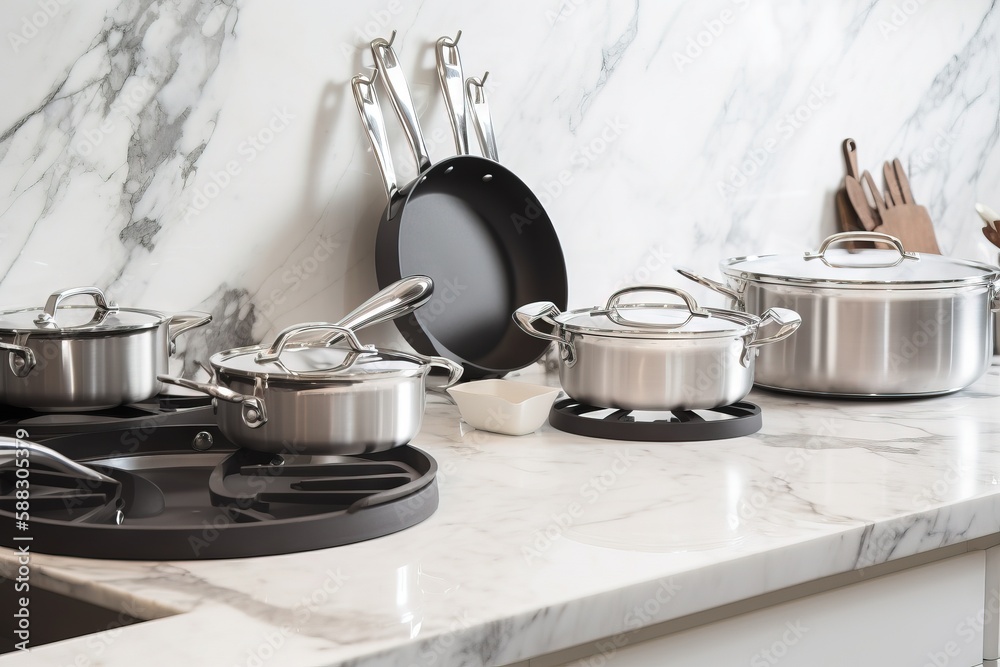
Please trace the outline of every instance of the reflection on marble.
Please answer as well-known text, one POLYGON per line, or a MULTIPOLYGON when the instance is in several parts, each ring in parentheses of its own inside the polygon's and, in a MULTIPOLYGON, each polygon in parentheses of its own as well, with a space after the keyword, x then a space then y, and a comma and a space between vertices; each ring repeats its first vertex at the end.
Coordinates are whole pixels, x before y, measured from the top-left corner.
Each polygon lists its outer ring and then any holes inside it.
MULTIPOLYGON (((460 422, 457 409, 439 395, 431 398, 423 430, 414 442, 439 462, 440 507, 434 515, 413 528, 369 542, 300 554, 240 560, 160 563, 100 561, 33 555, 40 585, 155 620, 118 632, 102 651, 103 665, 130 664, 140 646, 159 646, 148 664, 270 664, 374 666, 501 665, 839 573, 857 570, 1000 532, 1000 367, 996 366, 970 389, 933 399, 888 401, 824 401, 754 390, 749 399, 763 407, 764 427, 753 436, 703 443, 649 443, 604 441, 559 433, 547 425, 530 436, 511 437, 473 430, 460 422)), ((91 638, 36 649, 35 655, 57 664, 71 664, 77 655, 95 657, 91 638)), ((17 564, 14 554, 0 552, 0 572, 9 576, 17 564)), ((555 380, 525 373, 523 379, 537 383, 555 380)))
MULTIPOLYGON (((0 82, 9 93, 0 112, 0 305, 39 304, 53 289, 88 282, 108 289, 121 304, 169 310, 198 309, 214 312, 214 325, 186 336, 179 353, 186 372, 214 351, 267 338, 294 321, 336 319, 376 289, 372 246, 385 198, 348 89, 349 78, 371 64, 367 41, 399 29, 398 47, 435 160, 454 151, 432 63, 435 38, 463 29, 462 55, 469 75, 488 71, 501 159, 535 189, 557 226, 568 262, 572 306, 595 304, 624 283, 684 283, 671 269, 675 264, 714 274, 719 259, 754 252, 803 250, 834 230, 832 193, 843 173, 839 142, 848 135, 859 140, 861 166, 877 174, 881 161, 898 155, 910 171, 917 200, 930 208, 945 252, 988 259, 972 205, 976 200, 997 204, 1000 161, 995 128, 1000 102, 998 11, 989 1, 910 4, 856 1, 821 7, 728 0, 717 3, 516 2, 488 8, 431 0, 415 4, 378 0, 353 3, 111 0, 80 2, 16 0, 0 9, 8 37, 0 55, 0 82)), ((416 171, 397 127, 389 125, 400 182, 411 180, 416 171)), ((366 333, 373 341, 403 344, 390 325, 366 333)))

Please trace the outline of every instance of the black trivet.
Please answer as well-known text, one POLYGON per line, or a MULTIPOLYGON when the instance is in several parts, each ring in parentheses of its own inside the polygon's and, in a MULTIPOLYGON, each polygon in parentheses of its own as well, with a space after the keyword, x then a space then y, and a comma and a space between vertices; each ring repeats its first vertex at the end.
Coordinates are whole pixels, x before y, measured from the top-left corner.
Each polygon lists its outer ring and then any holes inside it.
POLYGON ((654 413, 658 418, 644 420, 641 415, 637 418, 632 411, 596 407, 580 403, 572 399, 564 399, 555 403, 549 412, 549 423, 558 430, 588 437, 636 441, 670 442, 714 440, 744 436, 757 432, 762 426, 761 409, 755 404, 744 401, 708 410, 680 411, 654 413), (603 412, 610 413, 605 415, 595 414, 603 412))

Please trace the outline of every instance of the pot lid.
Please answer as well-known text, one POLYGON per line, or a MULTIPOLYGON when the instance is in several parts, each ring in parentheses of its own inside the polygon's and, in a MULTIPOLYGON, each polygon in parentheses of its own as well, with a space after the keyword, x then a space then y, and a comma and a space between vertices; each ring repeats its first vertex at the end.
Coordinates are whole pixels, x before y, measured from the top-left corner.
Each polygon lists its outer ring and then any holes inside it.
POLYGON ((999 271, 995 268, 985 264, 932 254, 906 252, 898 239, 888 235, 870 232, 845 232, 828 237, 817 251, 799 255, 779 254, 733 258, 723 263, 723 271, 731 276, 778 283, 813 284, 852 287, 882 287, 889 285, 898 287, 929 288, 953 285, 984 284, 994 279, 999 271), (830 247, 847 241, 876 241, 893 245, 891 249, 872 248, 853 250, 830 247))
POLYGON ((351 330, 325 323, 305 323, 292 326, 279 333, 272 346, 261 345, 230 349, 211 356, 211 363, 217 372, 225 372, 249 378, 266 376, 268 380, 285 379, 296 381, 357 380, 415 375, 424 372, 428 366, 420 357, 390 350, 380 350, 370 345, 362 345, 351 330), (330 335, 318 341, 294 343, 291 339, 300 334, 325 329, 330 335), (331 345, 341 338, 346 339, 346 345, 331 345))
POLYGON ((740 336, 749 333, 759 323, 759 318, 750 314, 727 310, 700 307, 691 295, 679 289, 661 286, 637 286, 615 292, 605 306, 569 311, 554 317, 567 331, 614 337, 657 339, 666 338, 713 338, 723 336, 740 336), (638 292, 658 292, 670 294, 682 298, 683 304, 653 303, 620 303, 621 297, 638 292))
POLYGON ((77 287, 63 290, 53 293, 42 308, 37 307, 0 311, 0 333, 29 334, 33 337, 53 337, 66 338, 81 335, 98 335, 130 332, 158 327, 170 318, 161 313, 149 310, 119 308, 114 302, 107 299, 98 287, 77 287), (62 300, 79 295, 91 296, 94 300, 94 305, 63 305, 62 300))

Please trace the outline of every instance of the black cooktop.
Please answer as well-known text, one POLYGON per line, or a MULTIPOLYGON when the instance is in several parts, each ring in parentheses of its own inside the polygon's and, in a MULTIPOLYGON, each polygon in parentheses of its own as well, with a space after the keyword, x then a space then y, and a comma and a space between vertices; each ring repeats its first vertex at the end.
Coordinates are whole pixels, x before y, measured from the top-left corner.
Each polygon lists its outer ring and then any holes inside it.
MULTIPOLYGON (((413 526, 431 515, 437 508, 436 463, 429 455, 409 445, 382 452, 357 456, 274 455, 236 448, 214 425, 163 423, 169 419, 128 430, 94 431, 49 437, 39 442, 106 475, 110 480, 100 483, 48 469, 41 463, 33 461, 29 478, 31 493, 27 530, 19 530, 16 468, 12 462, 0 467, 0 544, 12 548, 29 543, 13 539, 30 537, 31 552, 95 558, 154 560, 188 560, 273 555, 337 546, 371 539, 413 526)), ((196 411, 214 422, 210 406, 196 411)))

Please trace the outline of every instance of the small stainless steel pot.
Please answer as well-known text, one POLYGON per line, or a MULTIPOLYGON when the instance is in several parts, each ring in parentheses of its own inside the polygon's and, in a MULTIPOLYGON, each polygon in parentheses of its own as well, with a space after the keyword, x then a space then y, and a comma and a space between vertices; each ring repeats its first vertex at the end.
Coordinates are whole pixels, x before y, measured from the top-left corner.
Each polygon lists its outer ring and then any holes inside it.
POLYGON ((612 295, 604 307, 560 312, 553 303, 537 302, 519 308, 513 316, 525 333, 558 342, 560 351, 559 377, 563 388, 573 399, 594 406, 633 410, 657 410, 702 409, 731 404, 744 398, 753 384, 755 359, 759 347, 788 338, 801 324, 798 315, 790 310, 774 309, 759 317, 729 310, 700 308, 691 295, 679 289, 656 286, 641 286, 624 289, 612 295), (625 295, 650 291, 661 292, 681 297, 684 305, 656 303, 620 304, 625 295), (780 324, 780 329, 771 337, 759 337, 760 329, 771 323, 780 324), (534 326, 539 319, 553 328, 549 333, 534 326))
POLYGON ((350 328, 320 322, 298 324, 282 331, 271 346, 252 346, 223 351, 212 356, 210 361, 216 377, 216 383, 203 383, 161 375, 160 380, 197 390, 216 397, 217 423, 224 435, 237 445, 265 452, 307 454, 356 454, 386 450, 409 442, 419 432, 425 405, 425 378, 432 366, 444 367, 449 373, 448 387, 459 380, 463 368, 449 359, 362 346, 350 328), (321 331, 345 340, 348 347, 292 342, 294 337, 321 331))
POLYGON ((768 255, 732 258, 720 264, 728 282, 724 285, 682 270, 683 275, 730 297, 736 308, 757 314, 773 307, 791 308, 802 315, 803 325, 796 337, 763 351, 758 361, 755 381, 762 386, 801 393, 859 397, 936 395, 956 391, 979 379, 989 366, 992 348, 991 310, 998 309, 996 292, 998 275, 996 267, 937 255, 906 252, 897 238, 875 232, 846 232, 827 237, 818 251, 797 255, 768 255), (892 249, 875 248, 850 251, 832 246, 848 241, 874 241, 891 245, 892 249))
POLYGON ((212 315, 201 313, 169 315, 150 310, 119 308, 98 287, 77 287, 53 293, 43 308, 30 308, 0 312, 0 403, 47 412, 98 410, 148 399, 162 390, 156 375, 167 372, 168 356, 173 352, 175 340, 181 333, 209 322, 212 315), (62 305, 64 299, 82 295, 94 298, 94 306, 62 305))

